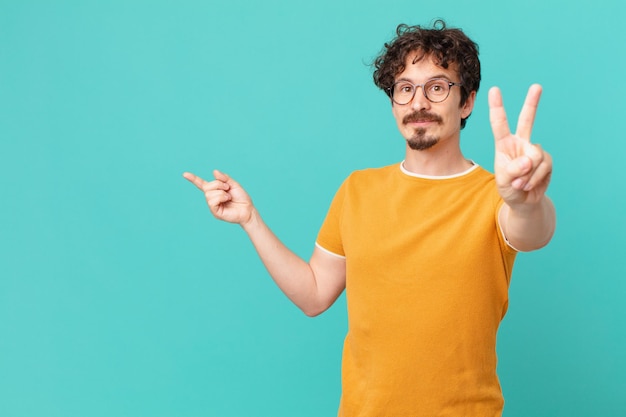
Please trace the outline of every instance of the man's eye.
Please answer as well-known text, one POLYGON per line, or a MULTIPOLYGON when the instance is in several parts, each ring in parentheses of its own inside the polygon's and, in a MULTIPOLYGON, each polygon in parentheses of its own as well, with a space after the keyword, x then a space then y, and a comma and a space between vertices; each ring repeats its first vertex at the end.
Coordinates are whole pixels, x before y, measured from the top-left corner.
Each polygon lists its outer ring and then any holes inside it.
POLYGON ((396 86, 396 91, 399 93, 412 93, 414 87, 412 85, 408 84, 402 84, 396 86))
POLYGON ((437 82, 430 84, 428 87, 429 92, 430 92, 434 94, 440 94, 445 92, 446 90, 447 85, 445 83, 441 82, 437 82))

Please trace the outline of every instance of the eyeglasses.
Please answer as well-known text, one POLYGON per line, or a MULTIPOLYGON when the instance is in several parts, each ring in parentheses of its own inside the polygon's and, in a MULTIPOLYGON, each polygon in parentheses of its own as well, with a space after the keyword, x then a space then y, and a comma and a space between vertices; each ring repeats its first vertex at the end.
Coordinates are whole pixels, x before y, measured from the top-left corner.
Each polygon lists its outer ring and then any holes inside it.
POLYGON ((461 86, 462 84, 449 81, 449 80, 441 78, 434 78, 423 84, 419 84, 415 85, 408 81, 404 80, 396 82, 392 87, 387 89, 389 95, 396 104, 403 105, 407 104, 412 101, 416 93, 418 87, 422 87, 423 95, 430 101, 434 103, 438 103, 446 100, 449 95, 451 87, 456 86, 461 86))

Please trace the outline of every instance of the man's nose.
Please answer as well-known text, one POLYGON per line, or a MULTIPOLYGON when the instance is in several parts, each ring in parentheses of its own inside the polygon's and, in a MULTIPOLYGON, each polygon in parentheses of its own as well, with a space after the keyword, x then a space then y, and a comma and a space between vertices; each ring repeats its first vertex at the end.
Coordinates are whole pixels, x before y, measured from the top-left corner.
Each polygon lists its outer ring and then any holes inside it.
POLYGON ((425 96, 423 92, 423 87, 421 86, 416 89, 415 94, 410 104, 412 109, 417 111, 420 110, 426 110, 430 108, 431 103, 425 96))

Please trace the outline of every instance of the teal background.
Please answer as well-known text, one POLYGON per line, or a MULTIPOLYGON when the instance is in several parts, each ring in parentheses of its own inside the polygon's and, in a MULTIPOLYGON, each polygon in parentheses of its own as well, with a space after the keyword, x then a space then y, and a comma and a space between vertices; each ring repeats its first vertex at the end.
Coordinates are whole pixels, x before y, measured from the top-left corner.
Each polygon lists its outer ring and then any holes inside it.
POLYGON ((514 2, 319 0, 315 2, 231 0, 217 1, 0 1, 0 416, 333 416, 340 396, 340 359, 346 319, 344 298, 315 320, 305 317, 274 286, 240 227, 214 221, 200 193, 180 176, 187 170, 209 177, 214 167, 228 172, 246 187, 269 225, 297 253, 308 259, 319 227, 338 184, 353 170, 402 160, 404 147, 384 95, 373 86, 369 64, 399 23, 427 24, 438 16, 465 30, 480 46, 484 76, 475 111, 461 137, 466 155, 492 170, 493 141, 488 120, 486 93, 490 85, 500 86, 513 125, 529 84, 539 81, 545 88, 532 137, 553 155, 555 172, 549 192, 558 209, 558 231, 545 250, 519 256, 513 276, 510 307, 498 337, 499 373, 506 400, 504 416, 626 416, 626 296, 624 171, 625 17, 626 5, 618 0, 576 3, 541 0, 514 2))

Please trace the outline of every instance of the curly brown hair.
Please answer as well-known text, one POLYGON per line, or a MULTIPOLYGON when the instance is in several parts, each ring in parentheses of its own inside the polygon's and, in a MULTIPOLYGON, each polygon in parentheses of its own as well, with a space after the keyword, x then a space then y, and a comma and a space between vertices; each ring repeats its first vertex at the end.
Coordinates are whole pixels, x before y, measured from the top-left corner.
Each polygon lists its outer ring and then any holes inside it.
MULTIPOLYGON (((395 77, 405 69, 406 56, 416 51, 422 52, 416 59, 420 59, 424 56, 431 56, 439 66, 446 69, 452 64, 456 65, 456 69, 459 75, 461 84, 461 106, 464 104, 472 91, 478 91, 481 78, 480 62, 478 58, 478 45, 466 36, 463 31, 457 28, 448 28, 442 19, 434 21, 432 29, 422 27, 418 25, 412 26, 401 24, 396 28, 396 37, 389 43, 385 43, 384 48, 381 53, 373 62, 375 69, 373 75, 374 83, 390 97, 391 88, 395 81, 395 77)), ((466 119, 461 120, 461 129, 466 125, 466 119)))

